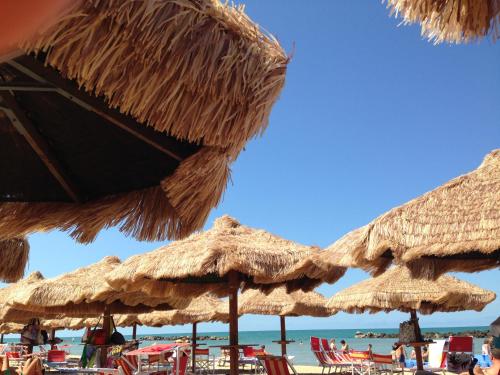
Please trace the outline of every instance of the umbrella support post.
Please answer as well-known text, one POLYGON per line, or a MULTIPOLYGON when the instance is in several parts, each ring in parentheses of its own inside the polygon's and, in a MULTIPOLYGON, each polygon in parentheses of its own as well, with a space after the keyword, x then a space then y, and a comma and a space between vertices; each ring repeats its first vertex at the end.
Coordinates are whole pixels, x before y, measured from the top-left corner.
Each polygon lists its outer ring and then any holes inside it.
POLYGON ((52 350, 55 344, 55 336, 56 338, 55 334, 56 330, 55 329, 51 329, 49 337, 49 342, 52 350))
POLYGON ((0 344, 3 344, 4 342, 4 334, 1 334, 0 337, 0 344))
POLYGON ((192 347, 192 372, 195 373, 196 371, 196 351, 197 345, 196 341, 197 333, 197 322, 194 322, 192 325, 192 341, 191 339, 192 347))
MULTIPOLYGON (((422 341, 420 329, 416 312, 415 310, 412 310, 410 314, 411 314, 411 320, 413 324, 415 331, 415 336, 418 342, 422 341)), ((421 348, 420 346, 416 346, 414 347, 417 365, 417 370, 423 370, 423 361, 421 348)))
POLYGON ((135 340, 136 340, 137 328, 137 323, 134 323, 132 329, 132 339, 135 340))
POLYGON ((285 316, 280 316, 280 320, 281 338, 281 348, 282 356, 286 356, 287 354, 286 334, 286 327, 285 316))
MULTIPOLYGON (((109 306, 106 306, 104 310, 103 321, 103 326, 104 334, 106 338, 106 342, 104 343, 108 344, 108 342, 111 332, 111 318, 109 306)), ((105 345, 100 347, 100 367, 105 368, 107 363, 107 348, 109 348, 105 345)))
POLYGON ((239 356, 238 339, 238 301, 239 279, 239 274, 235 271, 231 271, 228 273, 229 289, 230 293, 229 298, 229 334, 230 356, 230 375, 238 375, 238 360, 239 356))

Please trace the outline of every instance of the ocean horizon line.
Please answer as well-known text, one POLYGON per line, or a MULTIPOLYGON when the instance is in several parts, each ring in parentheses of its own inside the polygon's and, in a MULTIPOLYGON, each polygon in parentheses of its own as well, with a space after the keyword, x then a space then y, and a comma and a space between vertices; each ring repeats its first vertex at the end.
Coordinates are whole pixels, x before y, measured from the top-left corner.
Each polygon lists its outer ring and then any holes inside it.
MULTIPOLYGON (((392 333, 399 330, 399 327, 369 328, 361 328, 324 328, 302 329, 287 329, 288 333, 296 332, 319 331, 370 331, 377 332, 392 331, 392 333)), ((488 325, 482 326, 472 326, 429 326, 420 328, 424 331, 436 329, 443 331, 449 330, 451 331, 455 331, 463 329, 488 330, 489 326, 488 325)), ((168 336, 191 335, 190 329, 185 331, 173 332, 163 332, 137 333, 137 337, 146 336, 168 336)), ((260 330, 240 330, 239 333, 256 333, 277 332, 281 331, 278 329, 262 329, 260 330)), ((198 336, 206 334, 229 334, 228 330, 215 330, 205 331, 198 330, 198 336)), ((60 336, 61 338, 66 337, 72 338, 79 335, 74 336, 68 335, 70 336, 60 336)), ((130 334, 126 334, 126 336, 131 336, 130 334)), ((141 329, 139 325, 137 329, 141 329)), ((65 331, 63 329, 59 332, 65 331)))

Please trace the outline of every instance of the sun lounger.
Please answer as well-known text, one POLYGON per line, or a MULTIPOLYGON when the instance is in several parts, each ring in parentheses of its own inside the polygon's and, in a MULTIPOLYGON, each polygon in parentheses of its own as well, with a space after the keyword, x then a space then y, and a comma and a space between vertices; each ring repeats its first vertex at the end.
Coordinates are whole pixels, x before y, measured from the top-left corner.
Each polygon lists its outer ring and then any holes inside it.
POLYGON ((317 360, 320 367, 322 367, 322 375, 328 368, 328 375, 333 369, 334 371, 337 369, 337 365, 331 357, 321 348, 320 343, 320 339, 316 337, 311 337, 310 340, 311 351, 317 360))
POLYGON ((468 371, 468 367, 469 368, 474 357, 473 342, 473 336, 450 336, 449 339, 448 351, 446 355, 446 371, 454 373, 460 373, 468 371))
POLYGON ((196 348, 195 351, 196 356, 195 362, 196 360, 195 366, 196 372, 203 373, 215 373, 215 357, 210 355, 210 352, 208 348, 196 348))
POLYGON ((249 365, 251 369, 252 370, 256 373, 258 373, 261 369, 262 368, 259 360, 255 351, 253 347, 247 346, 249 347, 243 347, 243 356, 239 358, 238 362, 240 366, 244 367, 243 368, 247 365, 249 365))
POLYGON ((379 374, 384 373, 388 373, 392 374, 398 372, 404 373, 404 369, 398 368, 394 362, 391 354, 385 355, 378 354, 372 353, 372 360, 373 366, 375 373, 379 374))
POLYGON ((268 375, 293 375, 291 374, 297 375, 297 372, 294 367, 286 357, 274 356, 265 356, 261 357, 260 361, 265 371, 268 375))
POLYGON ((352 370, 352 374, 365 375, 370 375, 373 370, 373 364, 371 361, 371 353, 368 351, 360 351, 352 350, 349 354, 348 360, 351 362, 352 370))

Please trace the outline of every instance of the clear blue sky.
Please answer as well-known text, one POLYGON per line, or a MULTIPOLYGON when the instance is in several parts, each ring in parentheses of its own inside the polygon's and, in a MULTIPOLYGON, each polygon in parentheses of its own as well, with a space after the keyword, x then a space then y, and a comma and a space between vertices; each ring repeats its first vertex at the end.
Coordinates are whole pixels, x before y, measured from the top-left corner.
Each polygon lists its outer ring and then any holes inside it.
MULTIPOLYGON (((365 224, 380 214, 478 166, 487 152, 500 146, 500 45, 488 41, 466 46, 433 46, 420 37, 418 27, 397 27, 398 21, 389 17, 386 8, 377 1, 351 1, 247 0, 247 14, 277 37, 287 51, 294 51, 282 97, 274 108, 268 129, 262 138, 252 141, 233 166, 233 184, 228 187, 223 203, 211 214, 207 228, 217 216, 228 213, 248 225, 263 228, 301 243, 327 246, 349 230, 365 224)), ((29 271, 40 270, 48 277, 97 261, 105 255, 115 254, 122 258, 159 247, 160 243, 141 243, 123 236, 114 229, 101 234, 93 244, 86 246, 77 244, 65 234, 56 232, 30 236, 32 248, 29 271)), ((355 316, 341 314, 325 319, 295 318, 288 321, 289 329, 330 328, 394 327, 407 316, 398 313, 355 316)), ((486 325, 500 314, 500 304, 497 300, 480 313, 472 312, 434 315, 422 318, 423 326, 486 325)), ((474 274, 461 274, 457 276, 500 293, 499 270, 474 274)), ((278 329, 278 318, 246 316, 240 319, 241 330, 278 329)), ((352 270, 334 286, 321 286, 320 291, 328 296, 367 277, 363 271, 352 270)), ((189 327, 166 327, 162 329, 143 329, 139 332, 187 332, 189 327)), ((206 324, 200 330, 227 330, 225 325, 206 324)))

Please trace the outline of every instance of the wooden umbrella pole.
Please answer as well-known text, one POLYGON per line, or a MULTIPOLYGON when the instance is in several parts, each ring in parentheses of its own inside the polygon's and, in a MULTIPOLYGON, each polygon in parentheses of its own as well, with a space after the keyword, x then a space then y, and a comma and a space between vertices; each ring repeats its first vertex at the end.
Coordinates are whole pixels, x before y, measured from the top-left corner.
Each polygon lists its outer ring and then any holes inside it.
MULTIPOLYGON (((411 314, 411 320, 413 321, 413 325, 414 327, 416 340, 419 342, 422 340, 421 337, 420 329, 418 321, 417 314, 415 310, 412 310, 410 314, 411 314)), ((421 348, 418 343, 414 347, 417 365, 417 370, 423 370, 423 360, 422 355, 421 348)))
POLYGON ((229 330, 230 358, 230 375, 238 375, 238 359, 239 355, 238 340, 238 300, 239 278, 239 274, 235 271, 230 271, 228 275, 229 287, 230 292, 229 299, 229 330))
POLYGON ((197 324, 195 321, 192 325, 192 370, 194 374, 196 370, 196 349, 197 345, 196 341, 197 331, 197 324))
POLYGON ((280 320, 281 338, 281 348, 282 356, 286 356, 287 352, 286 337, 286 327, 285 316, 280 316, 280 320))
POLYGON ((137 323, 134 322, 133 324, 132 331, 132 339, 135 340, 136 340, 137 327, 137 323))
MULTIPOLYGON (((111 317, 110 310, 108 305, 106 305, 104 309, 103 322, 103 326, 104 334, 106 339, 105 344, 108 344, 108 342, 111 332, 111 317)), ((107 347, 106 345, 101 347, 100 356, 100 366, 105 369, 107 362, 107 347)))

